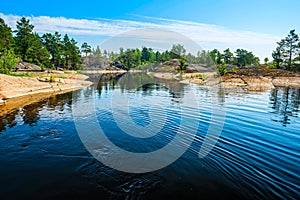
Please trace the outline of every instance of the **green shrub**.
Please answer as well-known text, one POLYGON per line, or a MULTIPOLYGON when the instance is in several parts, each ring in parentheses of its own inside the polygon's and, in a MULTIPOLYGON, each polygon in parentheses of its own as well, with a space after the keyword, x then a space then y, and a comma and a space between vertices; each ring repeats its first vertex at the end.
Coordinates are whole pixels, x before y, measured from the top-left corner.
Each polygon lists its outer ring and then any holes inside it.
POLYGON ((220 76, 222 76, 226 74, 227 74, 227 67, 225 63, 222 63, 218 68, 218 72, 220 76))
POLYGON ((277 69, 277 64, 274 62, 270 62, 269 64, 268 62, 267 68, 272 69, 277 69))
POLYGON ((13 51, 11 50, 5 50, 1 53, 0 54, 0 73, 7 74, 8 74, 13 71, 15 67, 18 62, 18 60, 15 55, 13 51))

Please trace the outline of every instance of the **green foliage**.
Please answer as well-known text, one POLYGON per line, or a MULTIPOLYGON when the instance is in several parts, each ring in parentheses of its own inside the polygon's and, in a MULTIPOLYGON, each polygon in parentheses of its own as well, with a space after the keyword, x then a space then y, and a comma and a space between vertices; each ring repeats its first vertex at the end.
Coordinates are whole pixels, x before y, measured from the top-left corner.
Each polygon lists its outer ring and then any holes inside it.
POLYGON ((41 39, 38 34, 34 34, 32 37, 31 44, 27 50, 26 51, 25 61, 41 66, 43 68, 49 68, 50 64, 50 59, 49 61, 50 55, 48 51, 42 42, 41 39))
POLYGON ((236 63, 234 63, 238 66, 255 65, 259 65, 259 58, 255 56, 252 52, 248 52, 247 50, 241 49, 237 49, 236 52, 236 58, 237 56, 236 63))
POLYGON ((293 67, 295 67, 294 62, 299 56, 300 48, 299 40, 299 36, 295 33, 295 30, 291 30, 286 38, 282 39, 281 41, 277 43, 278 45, 274 51, 273 50, 272 56, 276 64, 277 68, 281 68, 289 70, 292 70, 293 67))
POLYGON ((77 47, 77 43, 73 38, 69 41, 71 42, 70 53, 71 57, 70 55, 71 66, 73 70, 79 70, 81 67, 81 59, 79 47, 77 47))
POLYGON ((184 58, 180 58, 182 59, 179 59, 180 64, 179 67, 180 72, 184 72, 184 71, 187 67, 188 65, 185 59, 184 58))
POLYGON ((265 65, 267 65, 269 61, 270 60, 266 57, 265 56, 264 61, 265 65))
POLYGON ((0 55, 0 73, 7 74, 8 74, 13 71, 14 68, 18 62, 18 60, 15 55, 13 51, 11 50, 4 50, 0 55))
POLYGON ((85 41, 81 46, 81 51, 83 54, 84 52, 87 58, 87 54, 92 52, 91 48, 90 44, 89 46, 85 41))
POLYGON ((205 80, 207 78, 202 74, 197 74, 193 76, 195 77, 194 78, 205 80))
POLYGON ((154 61, 156 56, 155 55, 155 54, 151 48, 142 47, 144 48, 142 48, 141 57, 141 61, 142 63, 146 63, 153 62, 154 61))
POLYGON ((19 20, 21 21, 17 21, 16 27, 17 27, 15 40, 16 42, 16 46, 15 50, 16 54, 20 56, 23 59, 21 60, 27 61, 26 59, 27 55, 27 51, 30 47, 32 43, 32 41, 34 37, 33 31, 34 27, 31 23, 30 25, 30 21, 24 17, 19 20))
POLYGON ((236 74, 238 70, 236 69, 238 68, 233 68, 228 72, 231 73, 236 74))
POLYGON ((210 56, 214 64, 221 64, 222 62, 222 56, 220 52, 216 49, 215 49, 210 52, 210 56))
POLYGON ((273 61, 273 62, 268 63, 267 67, 270 69, 277 69, 277 63, 273 61))
POLYGON ((11 28, 6 24, 2 18, 0 18, 0 53, 3 52, 5 51, 3 50, 11 50, 13 47, 15 42, 14 41, 11 28))
POLYGON ((179 58, 185 56, 186 50, 183 45, 179 44, 174 44, 171 49, 171 51, 174 55, 172 56, 175 58, 179 58))
POLYGON ((32 77, 37 76, 35 74, 26 72, 24 73, 11 73, 8 75, 19 77, 32 77))
POLYGON ((224 52, 222 56, 225 63, 228 64, 233 64, 234 63, 233 54, 228 47, 225 51, 224 49, 224 52))
MULTIPOLYGON (((5 24, 4 20, 0 18, 0 58, 1 56, 0 65, 0 73, 10 73, 13 69, 16 63, 18 62, 17 57, 21 57, 22 60, 31 63, 36 64, 43 68, 47 68, 52 69, 59 67, 70 68, 75 69, 80 69, 81 59, 80 50, 77 46, 77 42, 73 38, 70 40, 67 34, 61 40, 61 34, 57 32, 53 34, 49 33, 46 33, 41 37, 37 34, 33 32, 34 27, 29 20, 23 17, 16 24, 17 30, 15 30, 15 37, 13 37, 11 28, 5 24)), ((90 52, 89 46, 88 44, 86 51, 90 52)))
POLYGON ((14 44, 14 40, 13 37, 12 32, 9 26, 5 24, 4 20, 0 18, 0 73, 8 74, 13 70, 15 66, 18 62, 18 60, 15 55, 13 48, 14 44))
POLYGON ((227 74, 227 68, 226 63, 222 63, 218 68, 218 71, 219 75, 223 76, 223 75, 227 74))
POLYGON ((280 68, 282 66, 283 60, 283 43, 281 42, 276 43, 278 44, 278 45, 274 51, 272 52, 273 62, 277 63, 276 64, 276 68, 280 68))

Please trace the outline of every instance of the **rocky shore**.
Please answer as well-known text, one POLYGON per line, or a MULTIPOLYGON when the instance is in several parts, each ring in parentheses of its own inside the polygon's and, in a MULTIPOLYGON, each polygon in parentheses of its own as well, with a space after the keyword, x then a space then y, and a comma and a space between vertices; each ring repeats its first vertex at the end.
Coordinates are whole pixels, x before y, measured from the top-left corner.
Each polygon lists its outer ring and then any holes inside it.
POLYGON ((85 75, 68 72, 68 74, 64 74, 63 72, 55 72, 50 74, 48 73, 36 73, 31 77, 24 77, 12 76, 0 74, 0 114, 6 113, 9 110, 22 106, 26 105, 29 103, 46 98, 52 95, 63 93, 80 89, 88 86, 92 84, 92 82, 85 80, 89 77, 85 75))
POLYGON ((160 73, 153 73, 154 77, 161 79, 173 80, 177 80, 183 83, 194 83, 203 85, 216 86, 218 85, 225 88, 240 88, 245 89, 251 91, 261 91, 269 89, 272 89, 276 87, 300 87, 300 76, 296 75, 290 76, 262 76, 232 75, 218 76, 216 72, 196 73, 186 73, 183 75, 171 73, 164 73, 158 72, 160 73))

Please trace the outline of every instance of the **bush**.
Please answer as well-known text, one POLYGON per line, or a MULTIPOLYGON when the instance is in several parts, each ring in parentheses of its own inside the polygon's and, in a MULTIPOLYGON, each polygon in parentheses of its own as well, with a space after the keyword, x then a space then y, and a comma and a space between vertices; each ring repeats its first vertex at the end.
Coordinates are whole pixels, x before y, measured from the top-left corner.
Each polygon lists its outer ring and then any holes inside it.
POLYGON ((196 73, 195 78, 202 79, 204 80, 204 76, 201 74, 197 74, 196 73))
POLYGON ((188 64, 187 64, 185 59, 181 58, 180 60, 179 58, 180 67, 179 65, 179 69, 181 72, 185 72, 183 71, 187 68, 188 64))
POLYGON ((270 62, 267 66, 267 68, 272 69, 277 69, 277 64, 274 62, 270 62))
POLYGON ((226 74, 227 74, 227 67, 225 63, 222 63, 218 68, 218 72, 220 76, 222 76, 226 74))
POLYGON ((4 50, 4 52, 2 53, 0 53, 0 73, 8 74, 12 72, 13 71, 15 67, 18 62, 18 60, 15 55, 13 51, 11 50, 4 50))

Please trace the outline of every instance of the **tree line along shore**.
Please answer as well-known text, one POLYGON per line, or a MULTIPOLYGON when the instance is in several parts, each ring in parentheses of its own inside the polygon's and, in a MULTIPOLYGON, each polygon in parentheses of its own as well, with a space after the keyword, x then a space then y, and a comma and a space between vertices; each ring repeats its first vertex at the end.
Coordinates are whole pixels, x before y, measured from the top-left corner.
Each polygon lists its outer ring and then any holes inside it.
MULTIPOLYGON (((291 30, 286 37, 279 41, 272 54, 273 61, 265 58, 263 62, 252 52, 241 48, 237 49, 233 52, 228 48, 221 52, 216 49, 209 51, 202 50, 195 55, 188 52, 182 44, 174 44, 170 50, 162 51, 154 51, 152 48, 146 47, 131 49, 125 49, 121 47, 118 52, 110 52, 106 50, 101 50, 99 46, 93 48, 85 42, 79 47, 77 41, 66 34, 63 37, 59 32, 47 33, 40 35, 34 32, 34 27, 29 20, 23 17, 16 24, 16 30, 12 30, 0 17, 0 73, 17 76, 30 76, 29 73, 24 73, 16 72, 20 63, 23 62, 36 65, 40 67, 42 71, 49 71, 57 69, 64 70, 87 70, 91 71, 96 70, 149 70, 156 73, 157 77, 175 77, 166 75, 158 75, 162 73, 175 74, 176 77, 200 84, 207 83, 208 75, 204 73, 211 69, 215 70, 223 82, 232 83, 230 87, 242 87, 248 84, 244 76, 251 77, 255 76, 266 77, 298 77, 300 69, 300 46, 299 37, 295 30, 291 30)), ((57 81, 57 76, 47 73, 46 77, 37 75, 36 79, 41 82, 50 82, 62 85, 62 81, 57 81)), ((0 86, 0 92, 8 89, 0 86)), ((295 87, 298 83, 298 79, 294 83, 295 87)), ((2 80, 6 79, 2 75, 2 80)))

